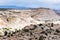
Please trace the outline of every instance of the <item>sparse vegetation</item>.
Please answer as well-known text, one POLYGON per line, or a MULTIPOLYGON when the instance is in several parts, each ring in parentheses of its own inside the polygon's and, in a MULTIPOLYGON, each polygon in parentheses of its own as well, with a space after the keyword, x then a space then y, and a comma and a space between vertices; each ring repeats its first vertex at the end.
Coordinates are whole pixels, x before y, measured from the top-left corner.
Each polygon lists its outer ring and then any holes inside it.
POLYGON ((60 33, 60 30, 58 29, 55 30, 57 31, 55 32, 60 33))
POLYGON ((6 30, 4 33, 4 36, 7 36, 8 32, 6 30))
POLYGON ((39 26, 43 26, 43 24, 39 24, 39 26))
MULTIPOLYGON (((59 38, 60 36, 59 35, 60 35, 60 30, 56 28, 60 28, 60 25, 58 20, 59 20, 59 17, 56 14, 54 14, 54 11, 50 10, 49 8, 36 8, 36 9, 33 9, 33 10, 31 9, 31 10, 10 10, 10 9, 0 9, 0 14, 1 16, 0 16, 0 35, 3 35, 2 37, 5 37, 3 38, 4 40, 9 40, 10 38, 11 40, 19 40, 20 39, 20 40, 23 40, 24 39, 24 40, 28 40, 29 39, 29 40, 46 40, 47 39, 48 40, 49 37, 52 40, 52 37, 54 38, 55 36, 57 40, 59 39, 60 40, 60 38, 59 38), (54 23, 57 22, 57 24, 54 23), (57 19, 57 21, 55 19, 57 19), (57 25, 58 23, 59 25, 57 25), (9 19, 9 18, 11 18, 9 19), (30 39, 30 38, 32 38, 30 39), (45 39, 45 38, 47 38, 45 39), (52 14, 53 14, 53 15, 52 14), (48 16, 47 16, 48 15, 48 16), (53 20, 52 19, 53 19, 53 20), (57 21, 58 21, 58 22, 57 21), (19 29, 19 30, 18 30, 19 29), (21 30, 21 31, 20 30, 21 30), (3 34, 4 34, 4 35, 3 34)), ((0 37, 1 40, 3 39, 0 37)))
POLYGON ((24 32, 29 32, 29 29, 23 29, 24 32))
POLYGON ((39 40, 44 40, 44 38, 45 37, 41 36, 40 35, 39 40))

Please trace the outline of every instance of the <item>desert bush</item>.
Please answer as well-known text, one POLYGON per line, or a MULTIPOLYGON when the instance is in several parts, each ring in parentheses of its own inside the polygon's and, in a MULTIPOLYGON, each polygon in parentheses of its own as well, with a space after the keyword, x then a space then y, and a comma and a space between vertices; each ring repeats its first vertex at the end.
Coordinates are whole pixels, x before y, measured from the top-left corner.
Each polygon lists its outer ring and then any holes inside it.
POLYGON ((60 33, 60 30, 56 29, 56 32, 59 33, 60 33))
POLYGON ((44 38, 45 37, 41 36, 40 35, 39 40, 44 40, 44 38))

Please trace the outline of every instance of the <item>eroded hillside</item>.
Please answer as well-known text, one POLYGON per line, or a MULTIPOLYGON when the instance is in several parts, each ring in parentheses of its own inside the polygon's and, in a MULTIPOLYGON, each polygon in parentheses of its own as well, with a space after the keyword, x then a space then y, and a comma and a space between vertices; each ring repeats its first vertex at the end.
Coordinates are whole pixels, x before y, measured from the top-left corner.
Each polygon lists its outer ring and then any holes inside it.
POLYGON ((28 10, 15 10, 11 9, 12 10, 6 10, 2 11, 4 10, 0 11, 0 31, 1 29, 0 33, 1 35, 5 35, 4 34, 5 31, 9 32, 13 32, 11 31, 15 32, 16 30, 20 30, 24 28, 26 26, 28 26, 32 24, 32 25, 41 24, 39 23, 44 24, 49 23, 60 24, 60 20, 59 17, 53 10, 45 8, 38 8, 40 9, 36 9, 30 10, 32 9, 28 10))

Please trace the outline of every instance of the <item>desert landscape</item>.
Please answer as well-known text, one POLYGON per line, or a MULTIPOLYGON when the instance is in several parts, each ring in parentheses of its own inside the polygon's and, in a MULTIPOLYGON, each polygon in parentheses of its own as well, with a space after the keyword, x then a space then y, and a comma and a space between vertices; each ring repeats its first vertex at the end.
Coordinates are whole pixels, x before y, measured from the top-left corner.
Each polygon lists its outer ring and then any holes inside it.
POLYGON ((23 10, 17 9, 0 9, 0 40, 60 40, 60 16, 56 14, 57 13, 53 10, 49 8, 34 8, 30 9, 27 9, 23 10))

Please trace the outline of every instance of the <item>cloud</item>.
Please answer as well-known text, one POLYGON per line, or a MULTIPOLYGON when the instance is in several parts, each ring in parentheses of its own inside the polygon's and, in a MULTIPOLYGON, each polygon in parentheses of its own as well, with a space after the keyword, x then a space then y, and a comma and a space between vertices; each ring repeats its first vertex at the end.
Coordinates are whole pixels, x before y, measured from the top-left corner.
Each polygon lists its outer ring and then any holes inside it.
POLYGON ((14 0, 0 0, 0 6, 3 5, 13 5, 15 3, 14 0))
POLYGON ((7 5, 12 6, 13 5, 14 6, 18 6, 18 7, 22 6, 27 7, 42 7, 55 8, 59 8, 60 6, 60 0, 0 0, 0 6, 4 5, 2 6, 6 5, 7 7, 7 5))
POLYGON ((60 0, 39 0, 37 1, 43 2, 52 3, 56 3, 60 2, 60 0))

